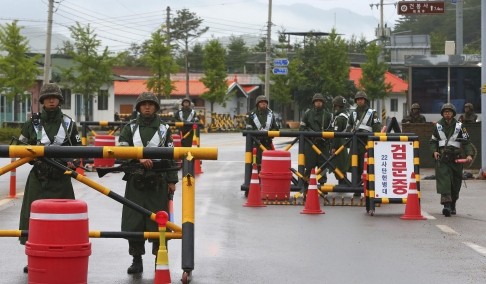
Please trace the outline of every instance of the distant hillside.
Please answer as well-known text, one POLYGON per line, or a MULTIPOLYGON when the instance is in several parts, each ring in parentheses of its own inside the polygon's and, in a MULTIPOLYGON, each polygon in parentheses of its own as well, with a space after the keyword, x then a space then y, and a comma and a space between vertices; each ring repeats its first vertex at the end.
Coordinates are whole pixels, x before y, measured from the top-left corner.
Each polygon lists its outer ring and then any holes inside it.
MULTIPOLYGON (((46 43, 46 39, 47 35, 46 33, 46 29, 42 28, 34 27, 30 27, 22 27, 21 34, 29 40, 30 52, 35 53, 45 53, 46 43)), ((68 41, 71 39, 64 35, 56 33, 52 34, 51 48, 51 52, 54 53, 57 51, 58 47, 62 47, 64 41, 68 41)))

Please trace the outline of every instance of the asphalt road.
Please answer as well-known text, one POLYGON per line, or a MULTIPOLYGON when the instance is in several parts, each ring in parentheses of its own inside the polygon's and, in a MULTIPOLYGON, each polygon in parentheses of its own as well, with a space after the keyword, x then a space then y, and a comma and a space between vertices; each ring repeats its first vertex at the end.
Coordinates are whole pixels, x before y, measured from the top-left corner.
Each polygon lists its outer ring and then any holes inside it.
MULTIPOLYGON (((421 198, 422 213, 428 220, 400 220, 406 205, 398 204, 382 205, 376 208, 375 216, 369 216, 361 206, 323 206, 324 215, 300 215, 303 206, 274 205, 261 208, 242 207, 246 200, 240 189, 244 173, 244 137, 239 133, 202 134, 200 147, 219 147, 219 156, 217 161, 203 161, 201 174, 196 177, 195 264, 192 283, 443 283, 486 283, 486 213, 484 206, 486 199, 485 180, 468 180, 458 203, 458 214, 450 218, 442 217, 434 180, 421 180, 421 198)), ((126 241, 121 239, 91 239, 92 253, 89 259, 88 283, 154 283, 154 257, 144 256, 145 273, 135 276, 126 275, 126 269, 131 262, 126 241)), ((74 180, 77 198, 87 202, 91 230, 116 231, 120 228, 121 204, 74 180)), ((14 238, 0 238, 0 248, 2 255, 0 269, 0 283, 27 283, 27 276, 21 271, 27 260, 24 247, 14 238)), ((30 166, 22 166, 18 171, 18 199, 7 199, 9 174, 0 177, 0 230, 17 229, 23 186, 30 166)), ((180 283, 181 240, 171 240, 169 244, 169 264, 173 283, 180 283)), ((100 180, 95 173, 87 173, 87 177, 99 182, 122 196, 125 183, 121 180, 122 174, 110 174, 100 180)), ((181 188, 179 183, 175 198, 175 223, 181 224, 181 188)), ((422 178, 434 173, 431 169, 421 169, 422 178)), ((275 144, 279 147, 289 138, 275 138, 275 144)), ((297 149, 291 148, 293 165, 296 165, 297 149)), ((338 201, 343 195, 349 199, 351 194, 332 194, 338 201)), ((5 165, 10 159, 0 158, 0 165, 5 165)))

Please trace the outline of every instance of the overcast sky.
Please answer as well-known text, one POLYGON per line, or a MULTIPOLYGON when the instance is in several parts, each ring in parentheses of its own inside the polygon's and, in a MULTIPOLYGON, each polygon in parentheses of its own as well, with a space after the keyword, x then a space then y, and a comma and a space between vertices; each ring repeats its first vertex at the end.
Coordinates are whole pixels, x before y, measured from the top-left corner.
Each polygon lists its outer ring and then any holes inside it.
MULTIPOLYGON (((103 46, 107 46, 114 52, 125 50, 134 42, 138 43, 150 37, 151 33, 166 20, 166 8, 170 5, 172 18, 178 10, 186 8, 204 20, 203 24, 211 29, 198 41, 203 41, 213 37, 247 34, 259 37, 265 36, 268 17, 268 0, 105 0, 56 0, 53 31, 69 37, 68 27, 73 25, 77 21, 83 25, 90 24, 95 30, 103 46)), ((381 0, 272 0, 272 14, 273 32, 284 29, 288 32, 304 32, 309 30, 328 32, 334 27, 347 39, 352 35, 364 36, 371 41, 374 37, 374 30, 379 23, 380 13, 378 6, 381 0)), ((47 23, 48 0, 1 0, 0 24, 9 23, 14 19, 18 19, 21 26, 36 28, 28 37, 43 39, 47 23)), ((394 4, 396 1, 384 0, 384 21, 390 28, 398 17, 394 4)))

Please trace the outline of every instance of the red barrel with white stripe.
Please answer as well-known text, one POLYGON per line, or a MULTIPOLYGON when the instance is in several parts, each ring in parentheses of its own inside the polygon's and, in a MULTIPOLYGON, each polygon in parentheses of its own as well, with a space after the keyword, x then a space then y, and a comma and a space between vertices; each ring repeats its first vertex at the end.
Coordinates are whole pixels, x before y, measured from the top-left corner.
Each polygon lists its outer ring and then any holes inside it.
MULTIPOLYGON (((111 135, 96 135, 95 138, 94 146, 114 146, 116 145, 115 140, 115 136, 111 135)), ((113 158, 94 158, 94 166, 95 168, 102 167, 113 167, 115 163, 115 159, 113 158)))
POLYGON ((291 159, 290 152, 279 150, 266 150, 268 151, 263 151, 262 156, 261 170, 260 174, 261 198, 267 200, 288 200, 290 195, 290 191, 292 174, 290 169, 291 167, 291 159))
POLYGON ((89 241, 89 231, 87 207, 86 203, 80 200, 62 199, 44 199, 35 201, 31 204, 31 213, 29 223, 29 236, 25 247, 26 255, 28 255, 28 283, 73 284, 87 283, 88 265, 88 259, 91 252, 91 245, 89 241))

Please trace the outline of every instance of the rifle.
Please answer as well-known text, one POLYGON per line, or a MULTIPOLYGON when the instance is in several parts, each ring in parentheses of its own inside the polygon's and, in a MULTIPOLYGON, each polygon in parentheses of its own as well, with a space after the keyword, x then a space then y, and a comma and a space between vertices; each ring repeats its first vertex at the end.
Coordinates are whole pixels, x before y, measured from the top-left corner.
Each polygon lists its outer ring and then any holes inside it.
MULTIPOLYGON (((146 170, 142 164, 138 163, 125 163, 115 167, 96 168, 97 173, 100 178, 111 172, 117 173, 122 172, 129 174, 134 174, 136 173, 143 174, 146 170)), ((162 172, 175 171, 179 171, 180 167, 170 167, 169 162, 165 161, 154 161, 154 167, 149 171, 162 172)))
MULTIPOLYGON (((55 167, 56 168, 61 171, 61 169, 56 165, 61 165, 62 167, 66 167, 67 163, 70 162, 76 167, 74 168, 78 168, 82 169, 86 171, 90 171, 90 170, 80 165, 81 161, 77 159, 59 158, 55 158, 37 157, 39 158, 35 158, 40 161, 45 162, 50 165, 55 167)), ((12 145, 13 141, 17 141, 17 142, 22 144, 23 145, 31 145, 21 140, 16 137, 12 136, 11 142, 10 145, 12 145)), ((29 163, 34 164, 35 160, 29 163)))

